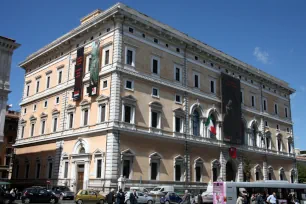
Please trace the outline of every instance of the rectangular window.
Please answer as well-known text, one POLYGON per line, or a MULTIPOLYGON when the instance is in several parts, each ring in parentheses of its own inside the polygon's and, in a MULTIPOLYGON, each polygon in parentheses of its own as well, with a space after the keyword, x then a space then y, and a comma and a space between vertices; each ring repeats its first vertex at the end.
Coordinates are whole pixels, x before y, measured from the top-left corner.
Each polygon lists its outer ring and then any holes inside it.
POLYGON ((267 111, 267 102, 265 98, 263 101, 263 110, 266 111, 267 111))
POLYGON ((97 174, 97 178, 101 178, 102 172, 102 160, 100 159, 98 160, 97 161, 97 169, 96 170, 97 174))
POLYGON ((129 123, 131 123, 131 107, 129 106, 125 106, 124 108, 125 110, 125 114, 124 112, 125 116, 124 114, 125 117, 124 122, 129 123))
POLYGON ((177 132, 181 132, 181 118, 177 117, 175 117, 175 131, 177 132))
POLYGON ((244 92, 245 91, 241 90, 241 96, 240 94, 241 99, 240 97, 241 103, 244 103, 244 92))
POLYGON ((41 165, 42 164, 38 163, 36 165, 36 178, 39 178, 40 176, 40 169, 41 165))
POLYGON ((157 180, 158 170, 158 164, 154 162, 152 163, 151 164, 151 180, 157 180))
POLYGON ((195 74, 194 75, 194 86, 195 88, 199 88, 199 75, 195 74))
POLYGON ((53 132, 56 132, 57 130, 57 122, 58 118, 56 116, 53 120, 53 132))
POLYGON ((126 55, 126 64, 133 66, 134 66, 133 61, 133 51, 128 49, 126 55))
POLYGON ((41 134, 45 134, 45 125, 46 121, 44 120, 42 121, 41 134))
POLYGON ((59 71, 58 72, 58 84, 62 83, 62 70, 61 70, 59 71))
POLYGON ((59 104, 60 100, 60 97, 56 97, 56 104, 59 104))
POLYGON ((126 80, 125 87, 127 89, 133 90, 133 81, 130 80, 126 80))
POLYGON ((213 182, 217 181, 218 177, 218 170, 215 166, 213 169, 213 182))
POLYGON ((105 120, 105 114, 106 106, 101 104, 100 106, 99 104, 100 114, 100 122, 104 122, 105 120))
POLYGON ((88 109, 87 109, 83 111, 83 124, 84 126, 88 125, 88 109))
POLYGON ((44 108, 47 108, 48 104, 48 103, 47 99, 44 103, 44 108))
POLYGON ((29 172, 30 166, 29 164, 26 164, 25 177, 27 180, 29 176, 29 172))
POLYGON ((251 103, 252 107, 255 107, 255 96, 251 96, 251 103))
POLYGON ((7 156, 5 161, 5 165, 8 166, 10 166, 11 158, 10 156, 7 156))
POLYGON ((159 75, 159 60, 155 58, 153 58, 152 61, 152 73, 159 75))
POLYGON ((158 39, 154 38, 154 43, 157 43, 158 45, 158 39))
POLYGON ((133 31, 133 28, 129 27, 129 32, 132 33, 133 33, 134 29, 133 31))
POLYGON ((27 85, 26 95, 28 98, 29 95, 30 85, 27 85))
POLYGON ((285 109, 285 117, 288 118, 288 110, 286 106, 285 109))
POLYGON ((215 93, 215 81, 211 80, 210 83, 210 89, 211 93, 215 93))
POLYGON ((91 55, 87 55, 86 58, 86 73, 89 72, 90 72, 90 71, 91 65, 90 67, 91 63, 92 59, 91 60, 91 55))
POLYGON ((176 94, 175 97, 175 102, 180 103, 182 103, 181 95, 176 94))
POLYGON ((50 76, 47 76, 46 88, 47 90, 50 86, 50 76))
POLYGON ((104 65, 108 65, 109 63, 109 50, 106 50, 105 53, 104 65))
POLYGON ((124 160, 123 163, 123 177, 128 178, 129 178, 130 174, 130 160, 124 160))
POLYGON ((181 179, 181 172, 182 174, 181 169, 181 165, 177 164, 175 166, 175 181, 180 181, 181 179))
POLYGON ((31 124, 31 137, 35 136, 34 135, 35 124, 31 124))
POLYGON ((24 136, 24 128, 26 127, 22 126, 21 129, 21 138, 25 137, 24 136))
POLYGON ((27 110, 27 108, 24 108, 24 114, 26 114, 27 110))
POLYGON ((152 117, 151 125, 153 128, 157 128, 158 126, 158 113, 157 112, 153 112, 153 110, 151 114, 152 114, 151 118, 152 117))
POLYGON ((49 164, 48 175, 49 180, 51 178, 52 178, 53 164, 51 161, 49 164))
POLYGON ((39 88, 40 82, 38 79, 36 82, 36 93, 40 92, 39 91, 39 88))
POLYGON ((276 104, 274 104, 274 111, 277 116, 278 114, 278 105, 276 104))
POLYGON ((102 88, 103 86, 103 89, 107 88, 108 84, 107 82, 109 81, 105 80, 103 82, 102 88))
POLYGON ((196 172, 195 171, 196 175, 196 182, 200 182, 201 180, 201 167, 200 166, 196 166, 195 170, 196 172))
POLYGON ((269 122, 265 121, 265 126, 268 127, 268 123, 269 122))
POLYGON ((67 162, 65 162, 64 169, 64 178, 67 178, 68 176, 68 167, 69 163, 67 162))
POLYGON ((71 113, 69 115, 69 129, 73 128, 73 119, 74 115, 75 114, 71 113))
POLYGON ((159 89, 155 88, 152 88, 152 96, 159 97, 159 89))
POLYGON ((175 80, 179 82, 181 81, 181 69, 177 67, 175 67, 175 80))

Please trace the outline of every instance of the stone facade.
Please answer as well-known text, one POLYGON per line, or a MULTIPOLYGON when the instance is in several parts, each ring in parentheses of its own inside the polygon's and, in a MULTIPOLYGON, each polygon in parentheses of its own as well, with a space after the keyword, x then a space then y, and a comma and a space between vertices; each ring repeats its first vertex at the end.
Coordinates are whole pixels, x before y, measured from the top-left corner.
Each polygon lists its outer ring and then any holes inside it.
POLYGON ((82 188, 95 188, 105 190, 116 186, 119 178, 127 186, 140 185, 150 188, 160 184, 174 185, 179 188, 204 188, 210 182, 218 179, 240 181, 244 181, 246 177, 252 181, 282 178, 294 182, 295 158, 293 147, 292 121, 290 111, 290 96, 294 91, 288 84, 229 56, 213 48, 201 43, 122 4, 116 4, 111 8, 89 18, 77 28, 33 54, 20 64, 25 70, 25 89, 30 91, 24 95, 21 105, 23 113, 20 123, 16 154, 23 176, 13 179, 17 184, 37 177, 37 172, 27 176, 27 168, 34 168, 38 163, 47 164, 45 172, 53 171, 52 176, 47 173, 39 175, 37 181, 42 182, 46 179, 52 180, 52 185, 59 184, 66 185, 75 190, 82 188), (242 97, 242 116, 243 132, 245 140, 243 145, 232 145, 223 141, 220 76, 222 72, 240 78, 242 97), (89 61, 92 42, 100 40, 100 82, 97 96, 89 97, 85 90, 89 83, 89 61), (74 66, 77 48, 85 47, 84 77, 83 81, 84 91, 80 101, 74 101, 71 96, 74 84, 74 66), (215 136, 211 134, 205 123, 210 116, 218 132, 215 136), (234 147, 237 151, 237 158, 232 158, 229 154, 229 149, 234 147), (47 75, 52 77, 50 87, 44 88, 48 81, 47 75), (44 120, 48 121, 45 131, 41 128, 44 120), (57 82, 62 69, 62 82, 57 82), (61 124, 56 130, 54 120, 61 124), (50 161, 55 163, 50 171, 50 161), (60 102, 54 104, 59 95, 60 102), (46 149, 42 154, 37 151, 46 149), (51 47, 57 47, 54 53, 51 47), (198 82, 195 86, 195 75, 198 82), (43 86, 37 88, 38 83, 43 86))

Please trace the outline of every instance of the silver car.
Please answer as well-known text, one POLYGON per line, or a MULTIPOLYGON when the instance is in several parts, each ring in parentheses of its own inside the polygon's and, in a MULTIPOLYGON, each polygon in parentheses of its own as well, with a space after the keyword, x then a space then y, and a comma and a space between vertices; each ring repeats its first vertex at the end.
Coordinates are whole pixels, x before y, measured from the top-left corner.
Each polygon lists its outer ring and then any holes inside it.
MULTIPOLYGON (((137 202, 140 203, 150 204, 154 204, 154 200, 155 201, 153 197, 149 196, 146 194, 142 192, 137 191, 136 193, 138 197, 137 202)), ((130 194, 134 192, 127 192, 125 196, 125 202, 126 204, 130 204, 130 194)))

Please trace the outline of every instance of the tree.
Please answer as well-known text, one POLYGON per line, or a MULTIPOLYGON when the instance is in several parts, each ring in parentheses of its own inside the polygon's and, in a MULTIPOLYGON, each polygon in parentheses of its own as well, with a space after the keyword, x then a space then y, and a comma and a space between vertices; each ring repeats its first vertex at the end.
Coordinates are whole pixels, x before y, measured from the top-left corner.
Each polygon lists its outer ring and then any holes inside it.
POLYGON ((244 181, 248 181, 248 182, 250 181, 251 173, 251 169, 250 160, 246 159, 244 159, 243 165, 244 181))
POLYGON ((298 182, 301 183, 306 183, 306 165, 299 163, 297 163, 298 178, 298 182))

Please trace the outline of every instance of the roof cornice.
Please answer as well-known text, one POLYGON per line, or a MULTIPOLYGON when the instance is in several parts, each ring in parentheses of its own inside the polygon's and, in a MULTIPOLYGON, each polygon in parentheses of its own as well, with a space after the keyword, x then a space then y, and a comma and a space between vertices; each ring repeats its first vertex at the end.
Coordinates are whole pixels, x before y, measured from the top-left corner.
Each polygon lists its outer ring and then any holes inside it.
POLYGON ((27 59, 19 64, 21 67, 25 68, 26 65, 39 57, 47 53, 47 52, 64 43, 76 36, 80 33, 85 31, 91 27, 99 23, 109 17, 119 12, 124 15, 130 18, 140 22, 148 26, 157 30, 161 33, 165 33, 169 36, 173 37, 177 39, 187 46, 196 50, 205 52, 216 61, 229 64, 230 68, 235 67, 251 74, 252 75, 260 77, 263 82, 265 81, 270 83, 274 83, 275 85, 287 90, 291 93, 295 93, 294 89, 290 88, 288 83, 273 76, 261 70, 239 60, 223 52, 189 36, 175 29, 133 9, 121 3, 118 3, 106 10, 92 19, 85 23, 80 25, 76 28, 44 47, 39 50, 31 55, 27 57, 27 59))

